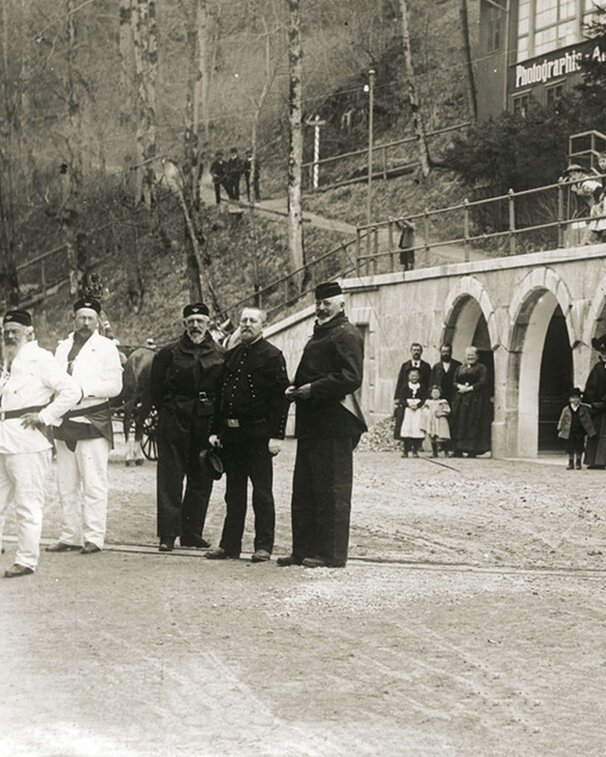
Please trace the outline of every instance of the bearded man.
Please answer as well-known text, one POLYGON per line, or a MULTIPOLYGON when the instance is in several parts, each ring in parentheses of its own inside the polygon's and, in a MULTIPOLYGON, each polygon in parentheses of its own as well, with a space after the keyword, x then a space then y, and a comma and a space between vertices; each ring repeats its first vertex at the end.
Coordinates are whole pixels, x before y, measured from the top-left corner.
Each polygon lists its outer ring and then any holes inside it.
POLYGON ((151 400, 158 411, 157 440, 158 454, 157 477, 157 531, 159 539, 159 552, 173 551, 176 537, 180 535, 180 544, 184 547, 206 548, 211 545, 202 537, 212 485, 211 474, 199 462, 200 452, 208 448, 211 417, 214 411, 217 388, 224 361, 224 349, 213 340, 209 330, 209 308, 203 303, 192 303, 183 308, 184 332, 178 341, 168 344, 154 356, 151 374, 151 400), (183 480, 187 483, 183 492, 183 480))
POLYGON ((58 424, 65 413, 78 402, 81 395, 78 385, 58 363, 50 352, 39 347, 34 338, 31 315, 25 310, 8 310, 3 319, 3 351, 4 359, 0 381, 1 404, 0 419, 0 545, 6 511, 10 503, 14 505, 17 529, 17 548, 14 565, 4 572, 5 577, 12 578, 32 574, 37 568, 45 495, 45 481, 51 458, 51 444, 46 427, 58 424))

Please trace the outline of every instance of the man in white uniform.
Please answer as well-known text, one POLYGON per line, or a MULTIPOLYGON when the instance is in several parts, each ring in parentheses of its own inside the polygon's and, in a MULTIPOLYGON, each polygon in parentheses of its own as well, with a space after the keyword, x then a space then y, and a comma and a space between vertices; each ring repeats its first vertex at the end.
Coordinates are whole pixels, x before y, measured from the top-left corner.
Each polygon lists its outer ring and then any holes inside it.
POLYGON ((62 509, 62 528, 58 541, 45 549, 51 552, 64 552, 78 550, 83 554, 93 554, 103 549, 106 527, 108 488, 108 461, 113 442, 111 415, 109 400, 119 394, 122 388, 122 368, 119 354, 114 342, 100 334, 98 330, 101 306, 94 298, 81 298, 74 305, 75 330, 57 348, 56 359, 72 375, 82 392, 82 398, 75 408, 67 414, 62 424, 55 432, 57 456, 57 480, 62 509))
POLYGON ((3 318, 4 359, 0 384, 1 401, 0 422, 0 544, 6 511, 10 503, 14 503, 18 541, 14 565, 3 574, 8 578, 19 577, 33 573, 37 566, 45 495, 45 481, 51 458, 51 443, 43 431, 44 426, 57 425, 65 413, 78 402, 81 393, 75 381, 59 366, 52 353, 39 347, 33 339, 32 321, 29 312, 21 310, 9 310, 3 318))

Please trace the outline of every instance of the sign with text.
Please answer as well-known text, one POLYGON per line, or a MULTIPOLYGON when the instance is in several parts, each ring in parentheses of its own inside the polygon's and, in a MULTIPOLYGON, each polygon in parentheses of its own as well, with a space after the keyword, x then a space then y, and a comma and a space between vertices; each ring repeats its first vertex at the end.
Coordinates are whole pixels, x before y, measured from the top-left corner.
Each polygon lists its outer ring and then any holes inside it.
POLYGON ((606 62, 606 51, 602 50, 597 42, 592 40, 588 40, 578 44, 555 50, 543 56, 517 63, 509 67, 508 88, 510 93, 514 93, 519 90, 540 85, 546 85, 551 81, 577 74, 581 71, 581 61, 591 59, 606 62))

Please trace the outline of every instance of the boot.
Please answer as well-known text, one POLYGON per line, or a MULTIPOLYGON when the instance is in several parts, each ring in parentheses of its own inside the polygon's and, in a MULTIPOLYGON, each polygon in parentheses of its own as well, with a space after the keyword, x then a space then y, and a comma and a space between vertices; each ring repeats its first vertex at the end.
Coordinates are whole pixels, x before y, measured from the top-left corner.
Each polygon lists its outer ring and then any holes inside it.
POLYGON ((568 465, 566 469, 569 470, 573 470, 574 468, 574 460, 572 456, 570 456, 569 459, 568 465))
POLYGON ((577 455, 576 458, 576 468, 577 470, 581 470, 582 468, 582 457, 581 455, 577 455))
POLYGON ((438 445, 437 441, 433 441, 431 442, 432 454, 432 458, 437 458, 438 456, 438 445))

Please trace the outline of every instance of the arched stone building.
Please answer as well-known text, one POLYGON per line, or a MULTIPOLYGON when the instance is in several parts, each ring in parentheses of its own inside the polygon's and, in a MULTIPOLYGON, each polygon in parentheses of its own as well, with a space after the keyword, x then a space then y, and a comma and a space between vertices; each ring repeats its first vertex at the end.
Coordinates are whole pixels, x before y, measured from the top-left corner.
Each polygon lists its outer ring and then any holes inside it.
MULTIPOLYGON (((408 357, 410 342, 419 341, 425 346, 425 357, 430 363, 437 360, 441 343, 451 343, 456 358, 462 359, 466 346, 477 345, 493 381, 494 416, 492 430, 492 446, 494 456, 531 457, 555 445, 555 422, 571 385, 583 386, 596 355, 591 351, 591 338, 606 332, 606 244, 588 247, 565 249, 344 280, 342 285, 347 292, 347 313, 363 331, 366 347, 363 406, 371 424, 391 414, 394 385, 400 364, 408 357)), ((271 326, 265 334, 283 350, 292 373, 313 325, 313 307, 309 307, 271 326)))

